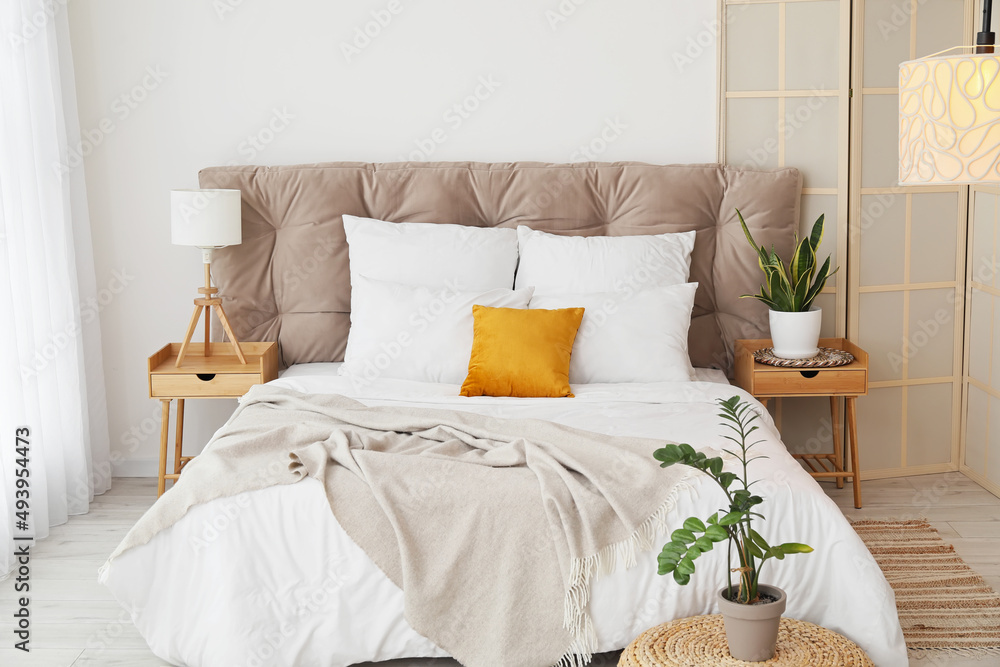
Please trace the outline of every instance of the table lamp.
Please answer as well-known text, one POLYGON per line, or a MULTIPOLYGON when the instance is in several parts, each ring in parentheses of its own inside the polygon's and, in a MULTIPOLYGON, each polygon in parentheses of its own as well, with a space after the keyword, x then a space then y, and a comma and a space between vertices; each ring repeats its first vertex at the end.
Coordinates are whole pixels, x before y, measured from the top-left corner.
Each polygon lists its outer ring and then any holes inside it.
POLYGON ((214 309, 241 363, 246 364, 245 356, 224 312, 221 299, 217 295, 218 289, 211 285, 211 262, 214 249, 241 243, 241 194, 239 190, 214 189, 171 190, 171 217, 172 243, 176 245, 196 246, 202 249, 205 286, 197 290, 202 296, 194 299, 195 308, 177 358, 175 366, 179 368, 187 352, 193 333, 204 310, 204 356, 211 356, 210 335, 210 312, 214 309))
POLYGON ((983 30, 978 33, 975 47, 956 47, 927 57, 901 63, 899 70, 899 181, 901 185, 1000 183, 1000 59, 994 53, 995 35, 991 30, 992 0, 983 0, 983 30), (969 53, 951 53, 958 50, 973 51, 969 53))

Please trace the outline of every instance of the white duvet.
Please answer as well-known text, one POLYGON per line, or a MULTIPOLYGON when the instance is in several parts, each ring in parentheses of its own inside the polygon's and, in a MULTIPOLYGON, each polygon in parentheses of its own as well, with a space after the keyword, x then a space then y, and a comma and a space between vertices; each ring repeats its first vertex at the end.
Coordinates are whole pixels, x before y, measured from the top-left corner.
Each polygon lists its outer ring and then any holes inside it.
MULTIPOLYGON (((321 482, 307 478, 296 484, 246 493, 194 507, 179 523, 118 558, 100 577, 126 609, 155 654, 173 664, 194 667, 320 666, 332 667, 397 658, 445 656, 441 650, 407 626, 402 593, 345 534, 331 513, 321 482)), ((788 591, 786 616, 810 621, 844 634, 859 644, 879 667, 901 667, 909 664, 891 589, 858 536, 816 483, 787 453, 767 416, 757 452, 769 458, 751 464, 751 477, 765 480, 756 490, 767 500, 762 511, 768 518, 758 529, 769 542, 798 541, 814 546, 815 552, 768 563, 761 579, 788 591)), ((379 379, 360 389, 336 372, 338 364, 309 364, 291 368, 272 384, 306 392, 347 394, 367 404, 447 407, 503 417, 539 418, 607 434, 648 437, 719 449, 724 446, 715 400, 744 392, 727 384, 719 372, 699 371, 700 382, 615 385, 576 385, 574 399, 459 398, 457 386, 379 379)), ((656 574, 656 550, 647 553, 632 570, 617 570, 595 583, 590 608, 602 652, 623 648, 643 630, 668 620, 716 611, 713 595, 724 583, 724 549, 718 549, 697 560, 698 570, 686 588, 656 574)), ((689 515, 705 518, 720 508, 723 498, 716 485, 697 477, 682 493, 667 526, 675 529, 689 515)), ((517 564, 496 563, 516 577, 517 564)), ((608 473, 628 483, 626 472, 609 469, 608 473)), ((427 494, 448 493, 428 482, 427 494)))

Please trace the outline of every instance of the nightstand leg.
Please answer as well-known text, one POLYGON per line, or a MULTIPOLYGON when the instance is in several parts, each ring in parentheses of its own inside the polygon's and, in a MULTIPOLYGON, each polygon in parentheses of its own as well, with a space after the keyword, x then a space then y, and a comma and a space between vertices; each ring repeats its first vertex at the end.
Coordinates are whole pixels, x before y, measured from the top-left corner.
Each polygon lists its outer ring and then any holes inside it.
MULTIPOLYGON (((837 468, 841 470, 846 469, 844 463, 843 451, 841 441, 841 426, 838 407, 837 397, 831 395, 830 399, 833 437, 833 445, 837 468)), ((836 477, 836 487, 841 490, 844 486, 844 477, 836 477)))
POLYGON ((855 506, 858 509, 862 508, 861 485, 861 469, 858 452, 858 440, 857 431, 855 397, 846 397, 846 405, 847 417, 850 445, 851 468, 853 473, 853 486, 855 506))
POLYGON ((175 433, 175 445, 174 468, 174 474, 179 474, 181 468, 183 432, 185 399, 177 399, 177 409, 175 433))
POLYGON ((167 447, 169 427, 170 405, 171 399, 161 399, 161 426, 160 449, 160 455, 158 477, 158 496, 162 496, 165 490, 165 483, 167 447))
POLYGON ((212 309, 207 307, 204 310, 204 357, 211 357, 210 339, 211 321, 211 315, 212 309))

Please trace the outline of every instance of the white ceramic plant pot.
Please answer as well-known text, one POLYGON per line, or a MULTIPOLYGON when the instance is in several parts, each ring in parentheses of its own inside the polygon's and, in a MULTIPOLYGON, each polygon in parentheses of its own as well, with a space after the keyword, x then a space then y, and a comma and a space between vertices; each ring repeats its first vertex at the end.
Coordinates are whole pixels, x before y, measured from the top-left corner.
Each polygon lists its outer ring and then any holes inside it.
POLYGON ((787 359, 804 359, 812 357, 818 354, 818 344, 822 319, 822 312, 820 308, 813 307, 809 311, 799 312, 785 312, 770 310, 769 315, 770 331, 773 344, 773 352, 775 356, 787 359))

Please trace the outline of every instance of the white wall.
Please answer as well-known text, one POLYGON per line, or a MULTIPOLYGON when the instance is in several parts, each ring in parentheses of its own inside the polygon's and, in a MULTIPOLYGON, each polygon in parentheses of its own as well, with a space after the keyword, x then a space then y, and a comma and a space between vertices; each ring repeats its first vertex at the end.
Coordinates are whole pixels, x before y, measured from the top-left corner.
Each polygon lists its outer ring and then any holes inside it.
MULTIPOLYGON (((159 403, 147 398, 145 360, 156 348, 182 337, 200 279, 200 252, 169 244, 168 189, 196 187, 199 168, 227 163, 278 164, 341 160, 390 161, 401 159, 508 161, 638 160, 660 163, 709 162, 716 160, 716 107, 715 2, 711 0, 572 0, 483 2, 390 0, 345 3, 325 0, 74 0, 69 10, 84 145, 78 149, 87 180, 99 285, 108 289, 101 316, 113 451, 121 453, 118 475, 154 474, 158 447, 159 403), (375 37, 354 41, 367 26, 375 37)), ((234 408, 234 401, 189 401, 185 450, 196 451, 234 408)))

